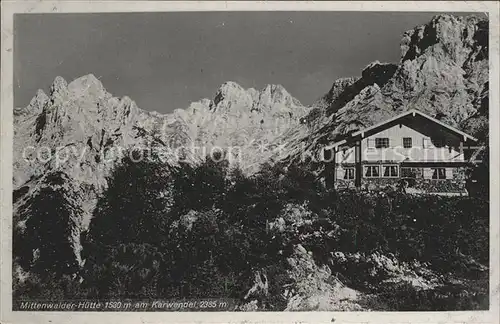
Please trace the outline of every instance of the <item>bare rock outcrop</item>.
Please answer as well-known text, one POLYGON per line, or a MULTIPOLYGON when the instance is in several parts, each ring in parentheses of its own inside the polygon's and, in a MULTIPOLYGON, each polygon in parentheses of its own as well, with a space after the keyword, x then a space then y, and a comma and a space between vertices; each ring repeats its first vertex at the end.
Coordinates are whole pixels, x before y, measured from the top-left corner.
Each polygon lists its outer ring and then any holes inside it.
POLYGON ((313 109, 300 126, 290 130, 277 141, 287 148, 274 155, 275 160, 287 162, 298 161, 304 152, 316 153, 323 145, 334 142, 352 131, 372 125, 410 109, 417 109, 449 124, 473 132, 471 133, 484 141, 488 126, 483 118, 487 118, 488 78, 488 20, 474 16, 458 17, 443 14, 434 17, 429 23, 415 28, 404 33, 401 43, 401 58, 398 64, 391 64, 375 62, 365 68, 358 79, 342 79, 335 83, 330 92, 317 102, 322 109, 320 114, 317 109, 313 109))
POLYGON ((107 180, 115 166, 129 149, 143 149, 162 152, 163 162, 174 167, 180 161, 197 164, 216 148, 234 153, 232 163, 246 170, 256 169, 262 161, 257 150, 262 146, 272 142, 287 129, 299 123, 299 118, 308 111, 280 85, 270 85, 261 90, 245 89, 233 82, 226 82, 218 89, 213 100, 203 99, 190 105, 186 110, 178 109, 169 114, 161 114, 140 109, 129 97, 116 98, 107 92, 100 80, 90 73, 68 83, 61 77, 56 77, 51 86, 49 96, 39 90, 28 106, 14 110, 14 149, 13 180, 15 201, 14 214, 19 225, 25 222, 30 213, 20 213, 31 198, 48 185, 47 180, 55 172, 75 190, 75 205, 82 210, 72 222, 72 245, 79 251, 79 233, 88 227, 98 197, 107 186, 107 180))

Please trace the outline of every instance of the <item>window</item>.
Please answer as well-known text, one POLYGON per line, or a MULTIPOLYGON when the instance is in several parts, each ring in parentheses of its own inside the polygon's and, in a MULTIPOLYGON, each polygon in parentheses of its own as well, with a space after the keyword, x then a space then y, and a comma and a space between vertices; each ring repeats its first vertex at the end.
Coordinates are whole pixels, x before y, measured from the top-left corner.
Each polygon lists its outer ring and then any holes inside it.
POLYGON ((444 168, 432 168, 433 173, 432 175, 432 179, 446 179, 446 169, 444 168))
POLYGON ((423 176, 423 172, 421 168, 402 167, 400 172, 402 178, 420 178, 423 176))
POLYGON ((379 177, 379 166, 364 166, 365 173, 365 177, 379 177))
POLYGON ((373 139, 369 139, 371 138, 367 139, 367 145, 368 149, 374 149, 375 147, 375 140, 373 139))
POLYGON ((342 150, 342 159, 346 160, 345 159, 353 152, 350 150, 349 150, 345 147, 343 147, 342 150))
POLYGON ((383 168, 383 176, 386 177, 398 177, 398 166, 396 165, 384 165, 383 168))
POLYGON ((423 143, 423 148, 429 148, 431 146, 431 142, 430 139, 426 138, 423 138, 422 145, 423 143))
POLYGON ((406 148, 412 148, 412 138, 410 137, 404 137, 403 140, 403 147, 406 148))
POLYGON ((344 179, 349 180, 354 179, 355 177, 355 169, 353 167, 349 167, 344 169, 344 179))
POLYGON ((375 138, 375 147, 378 148, 388 148, 389 146, 389 138, 375 138))
POLYGON ((332 149, 324 149, 323 152, 323 158, 325 162, 329 162, 333 160, 333 154, 332 149))

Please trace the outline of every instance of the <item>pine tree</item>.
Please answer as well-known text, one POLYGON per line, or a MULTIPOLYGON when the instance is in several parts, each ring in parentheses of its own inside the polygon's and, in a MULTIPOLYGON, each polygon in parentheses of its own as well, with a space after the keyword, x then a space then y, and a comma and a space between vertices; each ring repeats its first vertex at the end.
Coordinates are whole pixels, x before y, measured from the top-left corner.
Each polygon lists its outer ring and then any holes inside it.
MULTIPOLYGON (((71 274, 77 272, 79 266, 72 245, 72 231, 75 227, 75 220, 83 212, 73 202, 72 191, 63 187, 51 184, 42 187, 38 193, 30 199, 23 214, 27 218, 24 231, 16 233, 14 241, 14 250, 21 266, 26 270, 39 274, 42 278, 51 275, 60 276, 64 274, 71 274)), ((60 178, 62 175, 52 175, 53 178, 60 178)))
POLYGON ((88 232, 83 236, 83 256, 86 261, 83 273, 86 285, 98 287, 97 297, 124 296, 132 297, 137 296, 151 296, 157 294, 158 266, 163 263, 163 255, 159 251, 162 241, 168 238, 168 229, 173 220, 169 217, 172 202, 171 195, 171 179, 169 167, 156 159, 148 159, 140 161, 134 161, 128 153, 108 179, 108 187, 99 199, 93 215, 88 232))
POLYGON ((90 226, 89 233, 90 240, 98 244, 111 245, 119 243, 158 243, 159 238, 166 233, 165 231, 169 224, 169 220, 166 217, 172 202, 169 197, 171 193, 170 184, 169 167, 153 160, 135 162, 127 155, 108 179, 108 187, 99 200, 90 226))

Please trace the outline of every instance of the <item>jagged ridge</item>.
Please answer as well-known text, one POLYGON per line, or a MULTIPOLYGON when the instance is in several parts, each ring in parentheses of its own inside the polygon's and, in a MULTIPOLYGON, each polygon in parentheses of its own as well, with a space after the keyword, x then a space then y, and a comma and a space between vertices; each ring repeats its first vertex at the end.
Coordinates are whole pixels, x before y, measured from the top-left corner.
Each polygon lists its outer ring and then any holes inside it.
MULTIPOLYGON (((114 166, 117 158, 104 161, 101 152, 120 147, 124 148, 157 146, 175 148, 182 146, 204 146, 208 151, 215 146, 223 148, 238 146, 240 166, 250 172, 255 170, 273 154, 276 160, 293 164, 304 150, 315 151, 324 144, 334 141, 354 130, 371 125, 408 109, 419 109, 448 123, 473 132, 472 134, 484 140, 487 136, 488 88, 487 21, 474 17, 455 17, 447 15, 438 15, 430 23, 405 33, 401 45, 401 59, 398 65, 375 62, 366 67, 359 78, 352 78, 335 81, 330 92, 309 108, 304 107, 280 85, 270 85, 261 90, 245 89, 233 82, 226 82, 218 89, 213 99, 203 99, 192 104, 185 110, 179 109, 164 115, 139 109, 129 97, 115 98, 105 90, 101 82, 93 75, 84 76, 68 84, 63 78, 57 77, 50 88, 49 96, 39 91, 26 108, 14 109, 14 154, 15 224, 22 224, 18 211, 24 208, 28 199, 47 183, 47 179, 57 172, 65 179, 62 184, 75 192, 77 203, 84 211, 79 219, 73 221, 76 227, 72 234, 72 241, 78 254, 79 231, 87 227, 96 199, 106 185, 106 180, 114 166), (37 159, 36 150, 30 150, 24 159, 23 150, 30 147, 35 148, 47 147, 50 154, 71 150, 67 163, 60 164, 54 159, 37 159), (269 149, 268 145, 284 145, 278 155, 269 149)), ((187 155, 187 160, 193 164, 204 157, 199 149, 197 154, 187 155)), ((168 164, 176 164, 175 156, 170 156, 168 164)))
POLYGON ((71 239, 78 259, 79 233, 87 228, 98 196, 107 185, 107 178, 120 158, 119 149, 160 147, 170 154, 166 164, 174 166, 178 161, 174 148, 195 146, 202 149, 188 150, 183 158, 189 163, 200 162, 215 145, 223 149, 238 146, 234 163, 250 170, 261 162, 256 151, 259 145, 271 142, 288 128, 294 126, 307 110, 280 85, 270 85, 261 90, 245 89, 233 82, 226 82, 218 89, 213 100, 203 99, 190 105, 186 110, 178 109, 170 114, 161 114, 140 109, 129 97, 117 98, 107 92, 100 81, 91 73, 68 83, 61 77, 56 77, 50 88, 49 96, 39 90, 28 106, 14 111, 15 122, 14 155, 15 222, 21 227, 29 213, 22 213, 29 201, 42 188, 50 186, 49 179, 60 178, 61 185, 74 194, 76 204, 84 212, 73 222, 75 227, 71 239))
POLYGON ((449 15, 437 15, 427 24, 405 32, 401 44, 401 59, 399 64, 382 64, 377 61, 371 64, 364 69, 360 78, 341 79, 335 82, 329 93, 319 100, 300 126, 289 131, 277 140, 279 144, 287 146, 273 159, 287 163, 297 162, 304 151, 311 153, 318 152, 323 145, 333 142, 355 130, 372 125, 411 109, 420 110, 449 124, 471 132, 483 141, 487 140, 488 55, 488 21, 474 16, 464 17, 456 17, 449 15))

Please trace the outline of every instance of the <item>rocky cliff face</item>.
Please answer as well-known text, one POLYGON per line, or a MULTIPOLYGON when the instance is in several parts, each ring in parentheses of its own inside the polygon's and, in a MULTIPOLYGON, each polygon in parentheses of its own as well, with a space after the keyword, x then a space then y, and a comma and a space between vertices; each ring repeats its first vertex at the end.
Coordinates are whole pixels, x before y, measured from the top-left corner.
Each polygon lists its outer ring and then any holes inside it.
POLYGON ((280 85, 269 85, 260 91, 251 88, 245 89, 233 82, 226 82, 217 91, 213 101, 203 100, 192 104, 188 109, 176 111, 189 126, 192 142, 197 147, 205 147, 209 153, 214 148, 228 148, 230 156, 236 164, 246 171, 251 172, 257 169, 263 158, 260 151, 289 129, 299 124, 299 118, 307 114, 308 109, 300 104, 298 100, 294 98, 280 85))
POLYGON ((73 193, 77 204, 84 212, 74 223, 76 227, 72 239, 78 251, 79 232, 88 226, 97 197, 106 186, 106 179, 124 150, 136 148, 160 150, 164 153, 164 162, 174 166, 180 159, 193 163, 200 161, 208 154, 223 150, 233 153, 233 163, 250 170, 257 167, 259 162, 256 150, 262 145, 272 142, 287 129, 297 124, 300 117, 308 111, 280 85, 270 85, 261 90, 245 89, 233 82, 226 82, 217 91, 213 100, 205 99, 194 103, 184 110, 179 109, 170 114, 162 114, 140 110, 129 97, 116 98, 106 91, 101 82, 92 75, 86 75, 68 83, 61 77, 55 78, 48 95, 39 90, 28 106, 14 110, 14 171, 13 178, 15 205, 15 221, 22 226, 29 214, 22 212, 28 210, 29 200, 55 176, 61 179, 59 183, 73 193))
POLYGON ((471 133, 484 141, 487 137, 488 95, 488 21, 473 16, 465 17, 456 17, 449 15, 438 15, 427 24, 404 33, 401 45, 401 58, 398 64, 382 64, 377 61, 366 67, 359 78, 342 79, 335 81, 330 92, 314 104, 309 115, 304 118, 300 127, 291 129, 277 141, 287 147, 274 156, 275 158, 288 163, 299 160, 302 152, 317 152, 323 145, 334 142, 349 132, 375 124, 409 109, 420 110, 445 122, 471 133))
POLYGON ((401 45, 401 58, 398 64, 374 62, 363 70, 360 77, 340 79, 334 82, 331 90, 310 107, 304 107, 280 85, 269 85, 261 90, 245 89, 233 82, 226 82, 217 90, 213 99, 204 99, 165 115, 139 109, 131 99, 113 97, 93 75, 84 76, 69 83, 57 76, 47 95, 40 89, 27 107, 14 109, 14 222, 21 231, 25 220, 28 200, 56 176, 62 179, 59 184, 75 194, 75 204, 84 210, 79 219, 74 220, 75 228, 72 235, 75 251, 78 251, 80 230, 87 227, 98 196, 106 186, 106 180, 120 156, 119 151, 137 147, 161 148, 166 155, 165 163, 175 165, 180 157, 194 164, 218 148, 226 151, 233 163, 248 172, 257 171, 261 163, 270 160, 289 163, 298 161, 304 152, 316 152, 324 145, 335 141, 349 132, 372 125, 409 109, 417 109, 462 129, 486 141, 488 132, 488 21, 473 17, 456 17, 439 14, 429 23, 404 33, 401 45), (181 156, 178 148, 187 148, 181 156))

